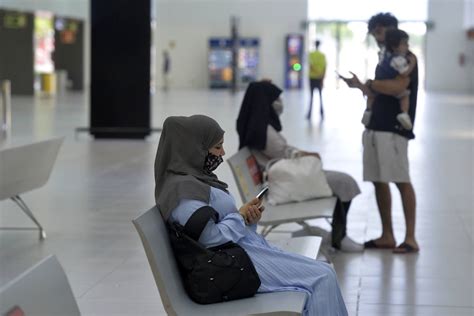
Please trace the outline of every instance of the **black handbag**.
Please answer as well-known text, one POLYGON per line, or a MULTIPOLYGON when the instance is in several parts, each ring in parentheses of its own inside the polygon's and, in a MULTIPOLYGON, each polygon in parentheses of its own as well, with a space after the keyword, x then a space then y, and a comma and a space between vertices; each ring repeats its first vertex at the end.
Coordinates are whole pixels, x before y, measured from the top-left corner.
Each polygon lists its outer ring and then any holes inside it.
POLYGON ((218 214, 211 206, 205 206, 195 211, 184 227, 176 222, 167 224, 171 243, 185 289, 192 300, 200 304, 208 304, 250 297, 256 293, 261 283, 252 261, 244 249, 234 242, 230 242, 211 248, 206 248, 198 242, 199 238, 209 219, 218 220, 218 214))

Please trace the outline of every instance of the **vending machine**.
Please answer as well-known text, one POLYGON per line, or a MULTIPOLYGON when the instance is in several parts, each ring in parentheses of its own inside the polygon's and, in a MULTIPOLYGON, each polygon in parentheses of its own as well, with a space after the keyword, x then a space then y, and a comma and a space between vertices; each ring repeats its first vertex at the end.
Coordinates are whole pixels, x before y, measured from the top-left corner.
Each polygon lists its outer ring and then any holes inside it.
POLYGON ((239 72, 238 77, 238 84, 242 87, 246 86, 250 82, 257 80, 258 73, 259 55, 259 39, 255 38, 244 38, 240 39, 238 55, 238 64, 237 62, 239 72))
POLYGON ((230 88, 232 81, 232 43, 231 39, 227 38, 210 38, 209 41, 208 64, 209 78, 209 82, 210 88, 230 88))
POLYGON ((290 34, 286 36, 285 45, 285 88, 290 89, 301 89, 303 86, 303 65, 304 39, 303 35, 299 34, 290 34))
MULTIPOLYGON (((223 37, 221 38, 210 38, 209 41, 208 64, 209 78, 209 84, 210 88, 230 88, 232 83, 232 39, 223 37)), ((237 68, 238 69, 237 80, 237 86, 243 86, 257 79, 258 74, 259 54, 259 39, 255 38, 240 38, 239 42, 237 68)))

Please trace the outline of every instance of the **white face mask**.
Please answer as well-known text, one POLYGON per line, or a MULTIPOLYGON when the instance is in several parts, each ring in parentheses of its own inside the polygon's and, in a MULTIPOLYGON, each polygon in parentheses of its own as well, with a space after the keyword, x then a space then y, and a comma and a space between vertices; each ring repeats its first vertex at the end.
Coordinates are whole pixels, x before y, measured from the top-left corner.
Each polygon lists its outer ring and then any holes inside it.
POLYGON ((283 112, 283 104, 281 99, 279 98, 272 103, 273 108, 279 117, 283 112))

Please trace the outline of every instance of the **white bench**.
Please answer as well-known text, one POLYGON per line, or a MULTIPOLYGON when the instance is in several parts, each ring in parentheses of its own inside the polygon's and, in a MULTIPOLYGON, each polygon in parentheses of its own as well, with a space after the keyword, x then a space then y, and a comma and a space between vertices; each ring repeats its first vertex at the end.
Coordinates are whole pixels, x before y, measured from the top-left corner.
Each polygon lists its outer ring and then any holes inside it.
MULTIPOLYGON (((259 294, 251 298, 207 305, 201 305, 194 302, 188 297, 182 284, 179 273, 170 244, 167 229, 158 208, 153 207, 132 221, 138 232, 142 242, 157 286, 161 297, 164 308, 168 315, 267 315, 301 315, 306 299, 306 294, 301 292, 279 292, 259 294)), ((282 249, 298 253, 313 258, 317 257, 321 241, 320 237, 311 236, 309 237, 299 237, 277 243, 282 249)))
MULTIPOLYGON (((311 234, 311 228, 305 221, 310 219, 323 218, 327 219, 332 218, 334 209, 336 204, 336 197, 330 197, 279 205, 272 205, 266 204, 259 225, 263 225, 262 235, 266 236, 269 232, 279 225, 287 223, 296 223, 302 226, 306 230, 308 234, 311 234)), ((263 184, 263 179, 262 174, 258 167, 256 159, 247 147, 244 147, 227 160, 230 166, 242 199, 243 203, 247 202, 253 199, 261 189, 263 184)))
POLYGON ((26 271, 0 289, 0 315, 36 315, 59 316, 80 316, 80 312, 67 278, 60 264, 55 256, 49 256, 26 271))
POLYGON ((37 226, 37 228, 3 227, 1 229, 19 230, 32 229, 39 229, 39 236, 40 240, 46 238, 46 234, 43 228, 26 204, 20 196, 22 194, 42 186, 47 182, 49 178, 63 140, 61 137, 19 146, 0 148, 0 201, 7 199, 13 200, 20 208, 37 226))

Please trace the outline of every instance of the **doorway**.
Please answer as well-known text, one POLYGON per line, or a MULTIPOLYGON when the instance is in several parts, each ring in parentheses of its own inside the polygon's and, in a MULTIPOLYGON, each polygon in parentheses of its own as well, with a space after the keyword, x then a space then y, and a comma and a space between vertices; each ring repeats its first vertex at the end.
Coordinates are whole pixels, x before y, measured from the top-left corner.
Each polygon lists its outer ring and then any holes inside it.
MULTIPOLYGON (((327 66, 325 82, 325 87, 332 88, 339 88, 341 85, 341 80, 336 76, 336 71, 345 76, 350 76, 350 72, 356 73, 362 81, 374 77, 374 73, 378 60, 378 47, 374 39, 367 33, 367 21, 360 21, 316 20, 308 23, 308 50, 313 50, 316 39, 321 41, 320 49, 326 56, 327 62, 327 66)), ((418 58, 419 77, 420 87, 424 87, 425 69, 426 23, 421 21, 412 22, 410 21, 405 22, 401 21, 399 24, 399 28, 407 32, 410 37, 409 41, 410 49, 418 58)))

